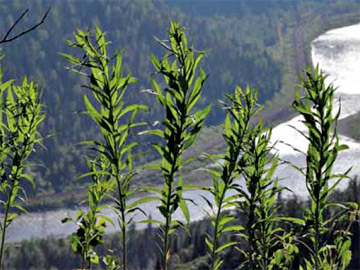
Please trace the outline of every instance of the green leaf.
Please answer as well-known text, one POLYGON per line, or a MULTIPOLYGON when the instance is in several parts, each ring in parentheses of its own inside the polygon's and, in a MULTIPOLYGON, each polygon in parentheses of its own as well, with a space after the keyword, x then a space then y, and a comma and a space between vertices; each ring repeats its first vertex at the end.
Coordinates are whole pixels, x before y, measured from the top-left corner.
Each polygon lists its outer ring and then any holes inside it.
POLYGON ((213 250, 213 245, 208 238, 207 236, 205 239, 206 246, 207 245, 209 249, 209 250, 213 250))
POLYGON ((7 81, 3 83, 0 82, 0 92, 2 92, 6 90, 10 87, 11 87, 11 86, 14 81, 13 79, 8 81, 7 81))
POLYGON ((91 176, 101 176, 105 175, 112 176, 112 174, 107 171, 102 171, 98 170, 100 171, 91 171, 83 174, 77 178, 79 180, 86 177, 91 176))
POLYGON ((283 221, 287 221, 295 224, 304 226, 305 224, 305 220, 299 218, 287 217, 279 217, 276 219, 283 221))
POLYGON ((79 242, 80 240, 78 236, 74 233, 72 233, 70 239, 71 237, 71 246, 72 250, 74 253, 78 253, 80 248, 80 244, 79 242))
POLYGON ((190 224, 190 215, 188 207, 186 203, 186 200, 182 198, 183 199, 180 199, 179 205, 181 209, 187 223, 190 224))
POLYGON ((25 208, 20 205, 16 205, 13 207, 19 210, 24 213, 28 214, 28 212, 25 208))
POLYGON ((95 264, 99 264, 99 258, 97 254, 96 253, 92 253, 94 254, 91 254, 90 259, 91 262, 95 264))
POLYGON ((9 224, 20 215, 17 213, 13 213, 11 214, 7 217, 7 223, 9 224))
POLYGON ((90 101, 88 97, 85 94, 83 97, 85 105, 89 114, 90 114, 95 121, 97 124, 100 118, 101 119, 99 112, 98 112, 90 101))
POLYGON ((26 179, 30 184, 33 190, 35 191, 36 189, 36 185, 34 179, 28 174, 21 174, 20 178, 26 179))
POLYGON ((220 246, 215 252, 218 253, 222 251, 223 251, 223 250, 236 245, 239 243, 237 242, 229 242, 225 244, 220 246))
POLYGON ((164 223, 158 220, 150 219, 145 219, 147 220, 142 220, 138 222, 141 223, 148 223, 155 224, 159 225, 164 226, 164 223))
POLYGON ((235 226, 229 226, 223 229, 222 232, 236 232, 243 231, 245 228, 243 226, 237 225, 233 225, 235 226))
POLYGON ((77 65, 81 65, 81 63, 80 59, 77 58, 71 55, 63 53, 58 53, 65 58, 70 62, 77 65))
POLYGON ((159 71, 161 70, 161 65, 159 61, 154 54, 151 54, 150 57, 151 57, 151 61, 158 72, 159 71))
POLYGON ((149 108, 145 105, 137 104, 132 104, 134 105, 127 106, 125 109, 121 110, 121 112, 118 117, 119 118, 121 118, 128 113, 133 111, 136 110, 146 110, 149 108))
POLYGON ((160 199, 161 198, 152 196, 149 196, 139 199, 132 203, 127 206, 128 209, 130 209, 149 202, 156 201, 160 201, 160 199))
POLYGON ((97 219, 98 217, 101 221, 105 221, 108 222, 115 227, 115 223, 112 221, 114 220, 112 220, 106 216, 101 215, 97 215, 97 219))
POLYGON ((232 216, 224 216, 220 219, 219 226, 222 227, 228 223, 236 219, 236 217, 232 216))
POLYGON ((349 149, 348 145, 340 145, 337 147, 337 151, 340 151, 349 149))
POLYGON ((153 129, 155 130, 146 130, 139 133, 139 135, 145 135, 143 134, 150 135, 155 135, 161 138, 164 138, 164 133, 163 131, 158 129, 153 129))

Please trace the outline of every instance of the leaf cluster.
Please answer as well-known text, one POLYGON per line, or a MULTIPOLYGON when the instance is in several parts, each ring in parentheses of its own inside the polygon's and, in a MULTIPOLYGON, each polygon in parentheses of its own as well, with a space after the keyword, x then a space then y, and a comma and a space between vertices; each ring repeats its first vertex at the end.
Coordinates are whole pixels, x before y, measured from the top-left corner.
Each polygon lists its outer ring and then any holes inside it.
POLYGON ((241 174, 246 166, 246 155, 244 155, 251 131, 250 124, 253 117, 257 114, 260 109, 257 105, 257 92, 249 87, 244 91, 238 86, 232 95, 227 95, 229 103, 221 102, 224 108, 228 113, 224 125, 224 132, 223 136, 226 142, 226 150, 225 154, 222 158, 219 169, 213 169, 209 170, 213 177, 213 185, 209 191, 213 197, 215 204, 211 203, 208 199, 204 197, 212 212, 206 212, 212 221, 213 230, 213 236, 207 235, 206 241, 211 259, 211 269, 220 269, 223 262, 222 258, 219 256, 223 250, 239 243, 235 242, 231 242, 220 245, 220 239, 223 233, 230 232, 241 232, 244 228, 239 225, 230 225, 237 217, 222 213, 223 210, 231 208, 237 204, 241 194, 235 193, 239 186, 235 181, 241 174))
MULTIPOLYGON (((310 252, 310 256, 305 259, 304 269, 345 269, 350 261, 351 253, 349 243, 349 225, 342 226, 347 229, 338 231, 336 228, 340 216, 349 217, 349 213, 357 209, 357 205, 349 204, 329 203, 328 198, 337 186, 344 178, 348 178, 347 174, 351 169, 342 174, 336 175, 331 172, 339 152, 348 148, 346 145, 340 144, 337 129, 337 123, 340 113, 340 107, 335 113, 333 108, 335 87, 331 84, 327 86, 325 82, 326 77, 317 66, 313 72, 309 67, 305 72, 305 76, 301 78, 301 84, 305 91, 305 96, 301 97, 297 91, 293 104, 293 108, 304 118, 303 123, 307 126, 308 134, 299 131, 309 142, 306 158, 306 171, 296 168, 305 176, 306 186, 311 198, 312 202, 311 206, 307 210, 304 217, 304 226, 303 239, 301 241, 310 252), (330 233, 338 235, 334 243, 329 243, 327 235, 330 233), (341 210, 334 212, 328 219, 326 213, 335 207, 341 210)), ((354 219, 348 217, 345 221, 351 224, 354 219)))
POLYGON ((274 147, 270 144, 271 134, 271 130, 265 129, 260 121, 252 130, 244 157, 247 161, 247 165, 244 170, 243 174, 246 188, 237 188, 237 190, 242 196, 243 200, 238 203, 238 207, 245 219, 245 231, 241 236, 248 245, 248 249, 237 249, 245 256, 245 262, 241 265, 245 269, 272 269, 277 261, 274 257, 279 246, 281 239, 282 229, 274 224, 278 220, 277 211, 278 209, 275 203, 277 196, 283 188, 278 185, 278 179, 273 177, 275 171, 278 165, 278 157, 273 155, 271 151, 274 147))
POLYGON ((106 162, 106 159, 101 160, 88 160, 87 163, 93 181, 88 188, 88 202, 89 210, 86 212, 79 210, 74 220, 70 217, 62 220, 63 223, 74 221, 78 226, 77 232, 71 234, 71 247, 73 252, 82 255, 82 268, 89 267, 90 269, 91 263, 99 264, 99 257, 94 248, 104 243, 103 238, 105 233, 106 221, 113 225, 112 220, 102 214, 101 211, 108 206, 102 204, 102 201, 107 197, 108 193, 113 187, 114 181, 109 181, 109 175, 98 174, 97 172, 102 171, 107 165, 103 163, 106 162))
POLYGON ((1 264, 4 245, 4 240, 7 228, 15 218, 19 216, 21 212, 26 212, 17 199, 21 199, 26 193, 24 187, 26 181, 35 190, 35 182, 31 175, 25 171, 31 166, 26 162, 31 153, 35 151, 35 145, 40 143, 42 139, 38 131, 38 127, 45 117, 39 89, 37 85, 32 82, 28 82, 26 76, 21 85, 16 85, 13 79, 2 83, 2 72, 0 68, 0 193, 1 197, 0 204, 4 214, 2 221, 0 222, 1 236, 0 265, 1 264))
POLYGON ((151 188, 147 190, 155 193, 161 204, 158 208, 165 221, 154 221, 161 225, 162 231, 161 236, 163 244, 162 252, 163 256, 162 264, 164 269, 168 269, 168 263, 170 256, 170 235, 175 232, 177 227, 185 225, 179 220, 172 221, 172 216, 176 210, 180 207, 188 224, 190 217, 188 209, 185 200, 182 195, 184 187, 181 172, 181 168, 187 161, 182 159, 184 151, 192 145, 203 126, 206 117, 210 111, 210 105, 202 110, 196 110, 195 107, 201 96, 202 88, 207 76, 201 67, 198 75, 197 72, 198 66, 204 54, 195 52, 193 45, 189 48, 187 39, 183 28, 178 23, 172 22, 168 31, 169 41, 156 40, 167 52, 160 62, 153 54, 151 58, 152 63, 158 73, 162 75, 165 83, 163 91, 154 77, 151 78, 154 93, 165 112, 165 118, 162 122, 163 129, 152 130, 146 133, 161 137, 163 143, 153 145, 162 158, 162 163, 160 167, 164 177, 164 186, 163 190, 151 188))
MULTIPOLYGON (((130 186, 130 180, 135 173, 133 169, 131 151, 138 144, 134 142, 128 143, 129 131, 134 128, 146 124, 135 122, 135 118, 139 110, 146 110, 146 106, 138 104, 126 105, 123 99, 129 84, 136 82, 136 79, 129 74, 123 76, 121 69, 122 65, 121 54, 117 52, 111 59, 107 54, 107 47, 109 43, 105 38, 105 33, 97 27, 95 31, 95 37, 91 37, 91 32, 79 30, 74 35, 75 42, 71 41, 67 42, 69 46, 81 49, 84 57, 80 58, 67 54, 62 54, 72 65, 71 70, 87 76, 89 80, 89 85, 84 86, 91 91, 91 96, 84 95, 84 101, 86 108, 86 112, 98 127, 102 136, 101 140, 97 140, 82 142, 95 152, 95 161, 100 161, 99 166, 95 162, 90 171, 80 177, 92 176, 93 180, 98 178, 104 180, 94 181, 93 186, 89 188, 89 202, 90 210, 84 217, 90 215, 95 217, 84 224, 89 228, 85 229, 93 232, 93 228, 98 228, 96 214, 100 209, 99 204, 103 196, 108 195, 116 205, 112 206, 118 217, 118 222, 123 240, 123 269, 126 269, 126 228, 132 221, 134 217, 133 213, 141 209, 132 205, 127 205, 127 200, 132 193, 130 186), (105 190, 103 195, 99 197, 98 190, 105 190), (128 220, 127 215, 133 215, 128 220), (111 62, 116 63, 111 66, 111 62), (85 68, 86 72, 81 71, 85 68)), ((99 230, 100 235, 104 230, 99 230)))

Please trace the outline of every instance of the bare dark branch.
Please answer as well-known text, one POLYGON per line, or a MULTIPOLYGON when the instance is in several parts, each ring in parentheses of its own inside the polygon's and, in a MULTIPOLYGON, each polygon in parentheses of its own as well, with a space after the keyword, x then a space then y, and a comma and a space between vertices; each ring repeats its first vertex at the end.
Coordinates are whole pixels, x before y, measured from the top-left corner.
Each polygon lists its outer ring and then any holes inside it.
POLYGON ((49 7, 43 16, 40 22, 39 22, 33 26, 23 31, 18 34, 14 35, 13 37, 9 37, 11 33, 12 33, 14 29, 25 16, 28 13, 29 9, 27 9, 23 12, 9 29, 5 35, 0 41, 0 44, 10 42, 21 37, 22 36, 34 30, 40 26, 42 24, 43 24, 51 8, 49 7))
POLYGON ((28 13, 29 9, 26 9, 18 18, 12 26, 11 26, 2 40, 2 41, 6 41, 8 37, 15 27, 22 19, 27 13, 28 13))

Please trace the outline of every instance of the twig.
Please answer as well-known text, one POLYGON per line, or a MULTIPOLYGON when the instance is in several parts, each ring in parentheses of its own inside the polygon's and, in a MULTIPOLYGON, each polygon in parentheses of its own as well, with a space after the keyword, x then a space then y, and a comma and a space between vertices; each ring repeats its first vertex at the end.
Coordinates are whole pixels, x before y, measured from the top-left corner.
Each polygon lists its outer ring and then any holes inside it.
POLYGON ((25 16, 28 13, 29 9, 26 9, 18 18, 15 22, 9 29, 5 35, 0 41, 0 44, 5 43, 7 43, 19 38, 24 35, 34 30, 40 26, 42 24, 43 24, 47 16, 50 11, 51 7, 49 7, 42 18, 40 22, 39 22, 33 26, 10 38, 9 37, 12 32, 16 26, 25 16))

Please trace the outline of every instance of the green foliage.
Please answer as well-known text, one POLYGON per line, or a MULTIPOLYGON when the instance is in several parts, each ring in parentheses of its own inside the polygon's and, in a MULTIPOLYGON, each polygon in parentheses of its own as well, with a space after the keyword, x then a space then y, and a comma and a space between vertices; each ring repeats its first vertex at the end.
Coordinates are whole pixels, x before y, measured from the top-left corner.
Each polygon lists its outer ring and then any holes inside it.
MULTIPOLYGON (((87 141, 83 143, 95 151, 96 157, 89 173, 81 176, 93 176, 94 185, 89 188, 89 201, 90 211, 85 215, 80 215, 83 219, 79 230, 90 231, 90 239, 85 239, 90 246, 94 246, 92 238, 104 233, 103 229, 105 220, 97 216, 102 207, 99 206, 102 198, 109 191, 115 206, 112 207, 117 215, 122 238, 122 269, 127 269, 127 228, 133 219, 133 215, 139 208, 127 204, 127 200, 131 194, 130 181, 135 172, 133 169, 131 151, 136 146, 135 142, 128 143, 127 139, 131 129, 145 124, 134 122, 136 116, 139 110, 147 109, 145 105, 134 104, 126 106, 123 100, 126 91, 129 84, 137 81, 129 74, 123 77, 121 69, 122 65, 120 52, 113 57, 107 56, 107 47, 108 43, 105 38, 105 34, 97 27, 93 38, 90 33, 79 30, 74 34, 75 42, 68 41, 69 46, 82 49, 84 55, 81 59, 68 54, 63 54, 74 66, 70 69, 83 75, 82 67, 89 71, 90 84, 86 87, 92 92, 92 98, 84 94, 84 102, 86 106, 86 112, 97 125, 102 136, 102 140, 87 141), (110 63, 114 60, 115 64, 111 68, 110 63)), ((99 263, 99 258, 90 256, 90 260, 95 263, 99 263)), ((92 252, 92 249, 86 248, 81 251, 92 252)), ((90 254, 84 254, 84 258, 88 258, 90 254)), ((100 244, 101 241, 96 241, 95 245, 100 244)))
POLYGON ((162 163, 160 167, 164 177, 164 186, 163 190, 151 188, 149 192, 155 191, 161 204, 158 208, 165 221, 155 221, 161 225, 162 233, 162 269, 167 270, 171 252, 171 236, 179 226, 185 226, 180 220, 173 220, 172 216, 179 207, 183 213, 187 224, 190 220, 190 215, 185 200, 182 195, 184 187, 181 172, 182 167, 187 162, 182 159, 184 151, 192 145, 203 125, 204 121, 210 110, 210 106, 202 110, 192 110, 201 96, 202 91, 202 87, 207 77, 204 71, 200 67, 200 74, 197 75, 198 66, 203 56, 203 53, 196 53, 193 47, 188 47, 187 39, 183 28, 178 23, 172 22, 168 31, 169 37, 169 43, 158 40, 159 44, 164 47, 167 53, 160 62, 153 54, 151 57, 152 62, 157 72, 163 75, 166 86, 163 91, 154 77, 151 79, 152 85, 158 101, 166 112, 166 119, 162 122, 164 129, 160 129, 148 131, 147 133, 156 135, 163 139, 163 144, 153 144, 154 148, 158 151, 162 158, 162 163))
POLYGON ((19 216, 21 212, 25 212, 25 209, 19 204, 19 200, 25 195, 25 186, 30 184, 33 189, 35 189, 35 183, 33 178, 26 170, 30 165, 26 162, 31 153, 35 151, 34 146, 42 141, 42 139, 38 132, 38 127, 45 117, 38 86, 32 82, 28 82, 26 76, 21 85, 14 84, 14 80, 3 82, 2 79, 3 75, 0 68, 0 178, 0 191, 1 201, 0 199, 1 210, 4 214, 0 223, 1 235, 0 260, 0 268, 1 268, 5 242, 6 230, 15 218, 19 216))
MULTIPOLYGON (((88 160, 87 162, 93 182, 88 186, 88 203, 89 209, 86 213, 81 210, 78 213, 74 221, 79 227, 76 233, 72 233, 70 238, 72 251, 81 255, 82 257, 82 268, 90 268, 92 263, 99 264, 99 257, 94 248, 104 243, 103 241, 103 237, 105 233, 106 221, 114 225, 110 219, 102 215, 101 214, 101 210, 107 206, 101 204, 106 195, 113 187, 113 182, 110 181, 109 175, 99 174, 109 166, 96 160, 88 160), (99 163, 101 167, 98 169, 99 163)), ((74 220, 71 218, 66 218, 61 222, 69 222, 74 220)), ((107 263, 110 259, 106 257, 106 261, 107 263)), ((107 162, 107 160, 103 160, 103 162, 107 162)))
POLYGON ((230 232, 234 233, 242 231, 244 227, 236 225, 230 226, 231 222, 237 217, 222 212, 223 210, 234 206, 241 195, 241 194, 229 195, 228 192, 240 186, 234 182, 241 174, 246 164, 245 156, 243 154, 250 135, 250 121, 260 109, 257 106, 257 95, 256 91, 247 87, 245 92, 238 86, 233 95, 228 95, 227 97, 231 104, 224 104, 224 108, 228 111, 224 126, 224 133, 223 135, 227 145, 225 154, 222 158, 223 162, 220 165, 220 170, 216 169, 209 170, 213 176, 213 185, 209 190, 214 198, 215 205, 206 199, 212 211, 208 215, 212 222, 214 229, 212 236, 207 236, 206 242, 209 250, 209 255, 211 259, 211 269, 220 269, 224 260, 219 256, 223 250, 237 244, 237 242, 231 242, 220 245, 220 239, 223 233, 230 232))
MULTIPOLYGON (((70 239, 60 239, 49 238, 45 239, 34 239, 25 241, 20 244, 14 243, 9 243, 4 254, 4 265, 5 269, 74 269, 79 265, 79 258, 72 253, 70 245, 70 239)), ((189 230, 191 235, 179 229, 176 234, 176 242, 174 240, 171 269, 182 270, 193 269, 191 270, 209 269, 211 266, 206 253, 206 245, 204 241, 205 235, 211 231, 212 227, 211 222, 207 219, 191 222, 189 230)), ((129 269, 133 270, 156 269, 155 266, 157 251, 154 247, 154 244, 157 239, 157 228, 150 223, 145 230, 133 230, 129 227, 129 269)), ((309 204, 309 201, 303 201, 293 198, 278 200, 279 212, 279 216, 284 216, 301 217, 301 214, 309 204)), ((337 190, 330 195, 330 201, 339 202, 347 202, 356 200, 358 197, 358 189, 353 184, 344 190, 337 190)), ((119 234, 115 233, 113 234, 108 234, 104 236, 104 245, 98 250, 98 254, 102 256, 106 250, 112 249, 114 256, 117 251, 121 249, 119 234)), ((231 248, 225 250, 223 257, 224 260, 223 269, 237 269, 239 264, 244 258, 235 250, 231 248)), ((360 237, 358 224, 354 224, 351 230, 352 251, 353 251, 352 261, 347 269, 359 269, 359 265, 356 261, 358 257, 358 245, 360 237)), ((302 247, 294 246, 286 251, 276 253, 288 258, 289 251, 293 252, 292 256, 295 261, 290 269, 299 269, 298 261, 303 258, 305 250, 302 247)), ((288 237, 282 244, 286 247, 297 238, 289 229, 288 237)), ((233 236, 229 236, 225 234, 223 238, 223 242, 232 241, 233 236)), ((329 235, 329 240, 334 241, 336 235, 329 235)), ((301 230, 300 228, 293 226, 295 232, 301 230)), ((93 266, 94 269, 100 269, 100 266, 93 266)), ((276 269, 287 269, 280 267, 276 269)))
POLYGON ((344 226, 340 229, 336 228, 340 222, 349 222, 351 225, 352 220, 348 218, 349 213, 357 208, 357 205, 351 204, 334 204, 328 202, 328 197, 334 190, 341 180, 347 177, 347 172, 336 176, 331 172, 339 152, 348 148, 346 145, 340 145, 337 130, 337 123, 340 113, 340 108, 334 116, 333 101, 333 97, 335 90, 334 85, 325 86, 325 79, 326 77, 317 66, 313 73, 309 67, 306 71, 305 77, 301 77, 301 83, 305 90, 305 96, 301 98, 299 93, 296 94, 293 106, 304 119, 304 123, 308 129, 308 134, 299 131, 309 142, 306 158, 306 170, 303 172, 299 167, 298 170, 305 176, 306 186, 311 199, 311 205, 305 213, 304 222, 305 223, 302 235, 302 242, 308 250, 309 255, 307 256, 301 269, 345 269, 349 263, 351 256, 349 236, 349 226, 344 226), (328 209, 338 207, 342 210, 335 214, 334 212, 328 219, 325 214, 328 209), (336 235, 334 243, 328 242, 328 233, 336 235))
POLYGON ((276 254, 276 247, 280 242, 280 237, 278 236, 282 230, 274 225, 277 218, 277 209, 275 202, 278 194, 282 189, 278 184, 278 179, 273 180, 273 176, 278 164, 278 158, 270 152, 273 146, 270 145, 271 131, 264 128, 261 119, 258 124, 251 129, 246 149, 242 158, 247 162, 243 174, 246 188, 239 187, 235 189, 242 195, 242 200, 237 203, 240 211, 244 216, 246 225, 245 230, 241 235, 247 244, 248 248, 240 248, 239 251, 244 255, 245 260, 241 265, 242 269, 272 269, 278 261, 273 259, 276 254))

